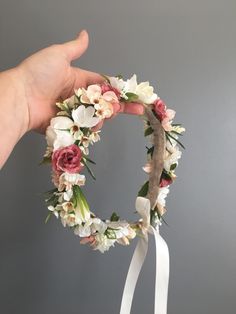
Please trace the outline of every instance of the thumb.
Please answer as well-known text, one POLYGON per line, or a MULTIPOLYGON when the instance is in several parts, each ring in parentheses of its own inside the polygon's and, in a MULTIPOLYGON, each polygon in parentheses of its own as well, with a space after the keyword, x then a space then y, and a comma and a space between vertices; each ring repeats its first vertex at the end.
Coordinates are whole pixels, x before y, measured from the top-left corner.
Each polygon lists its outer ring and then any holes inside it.
POLYGON ((67 42, 63 44, 62 45, 63 48, 69 61, 70 61, 74 60, 78 58, 87 50, 89 42, 89 38, 88 34, 86 30, 82 30, 79 34, 77 38, 74 40, 67 42))

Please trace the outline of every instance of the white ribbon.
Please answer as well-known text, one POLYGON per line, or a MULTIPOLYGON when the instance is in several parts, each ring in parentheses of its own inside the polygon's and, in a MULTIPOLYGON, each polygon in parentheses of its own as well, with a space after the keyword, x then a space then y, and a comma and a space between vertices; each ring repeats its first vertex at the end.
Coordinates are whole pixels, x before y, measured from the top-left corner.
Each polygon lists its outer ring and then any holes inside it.
POLYGON ((155 290, 154 314, 167 314, 168 285, 169 279, 169 254, 168 247, 166 243, 159 233, 159 226, 156 227, 156 229, 150 225, 150 201, 147 199, 142 197, 138 197, 136 201, 136 208, 137 212, 141 215, 142 219, 142 223, 144 235, 144 238, 140 238, 135 249, 128 272, 123 293, 121 305, 120 314, 130 314, 132 305, 133 297, 137 281, 148 251, 148 232, 154 235, 155 242, 156 256, 156 267, 155 290))

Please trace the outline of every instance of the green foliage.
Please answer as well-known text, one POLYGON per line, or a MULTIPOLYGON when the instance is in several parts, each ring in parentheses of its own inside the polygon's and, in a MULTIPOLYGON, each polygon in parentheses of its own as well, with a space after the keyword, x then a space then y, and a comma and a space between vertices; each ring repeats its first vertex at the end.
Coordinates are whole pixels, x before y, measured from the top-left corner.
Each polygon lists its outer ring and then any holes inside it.
POLYGON ((88 172, 95 181, 96 179, 96 178, 93 172, 89 166, 88 165, 88 164, 85 159, 83 159, 83 163, 86 168, 88 172))
POLYGON ((149 127, 145 130, 144 135, 145 137, 151 135, 153 132, 153 128, 151 127, 149 127))
POLYGON ((137 94, 129 92, 128 92, 125 94, 127 98, 123 101, 128 102, 133 102, 137 101, 139 97, 138 96, 137 94))
POLYGON ((85 212, 88 211, 89 211, 89 205, 81 189, 78 185, 74 185, 73 188, 73 195, 71 200, 73 204, 74 208, 79 208, 79 209, 81 212, 82 217, 85 218, 85 212))
POLYGON ((112 221, 119 221, 120 217, 114 212, 113 212, 110 219, 112 221))
POLYGON ((46 164, 50 164, 51 162, 51 157, 47 156, 44 156, 42 160, 39 164, 40 165, 46 164))
POLYGON ((149 181, 146 181, 139 191, 138 194, 138 196, 144 197, 147 196, 149 185, 149 181))

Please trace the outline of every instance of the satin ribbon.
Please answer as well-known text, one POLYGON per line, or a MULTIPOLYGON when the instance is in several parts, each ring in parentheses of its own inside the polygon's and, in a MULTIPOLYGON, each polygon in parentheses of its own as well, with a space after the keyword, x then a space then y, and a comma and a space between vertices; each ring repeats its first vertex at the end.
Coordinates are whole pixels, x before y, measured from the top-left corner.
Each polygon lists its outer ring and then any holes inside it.
POLYGON ((169 279, 169 252, 168 247, 164 239, 160 236, 159 231, 159 225, 155 228, 150 225, 150 201, 147 199, 142 197, 138 197, 136 201, 136 211, 140 214, 142 218, 141 222, 142 222, 144 237, 140 238, 135 249, 128 272, 123 293, 121 305, 120 314, 130 314, 132 305, 133 298, 137 281, 148 251, 148 235, 149 233, 154 235, 155 242, 156 258, 156 270, 155 287, 155 291, 154 314, 167 314, 168 285, 169 279))

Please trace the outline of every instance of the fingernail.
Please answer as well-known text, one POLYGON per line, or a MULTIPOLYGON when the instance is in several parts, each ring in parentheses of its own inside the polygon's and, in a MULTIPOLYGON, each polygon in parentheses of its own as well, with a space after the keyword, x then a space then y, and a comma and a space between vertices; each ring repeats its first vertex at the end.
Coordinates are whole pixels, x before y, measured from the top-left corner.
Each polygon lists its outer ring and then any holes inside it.
POLYGON ((84 28, 79 34, 78 37, 83 37, 87 32, 84 28))

